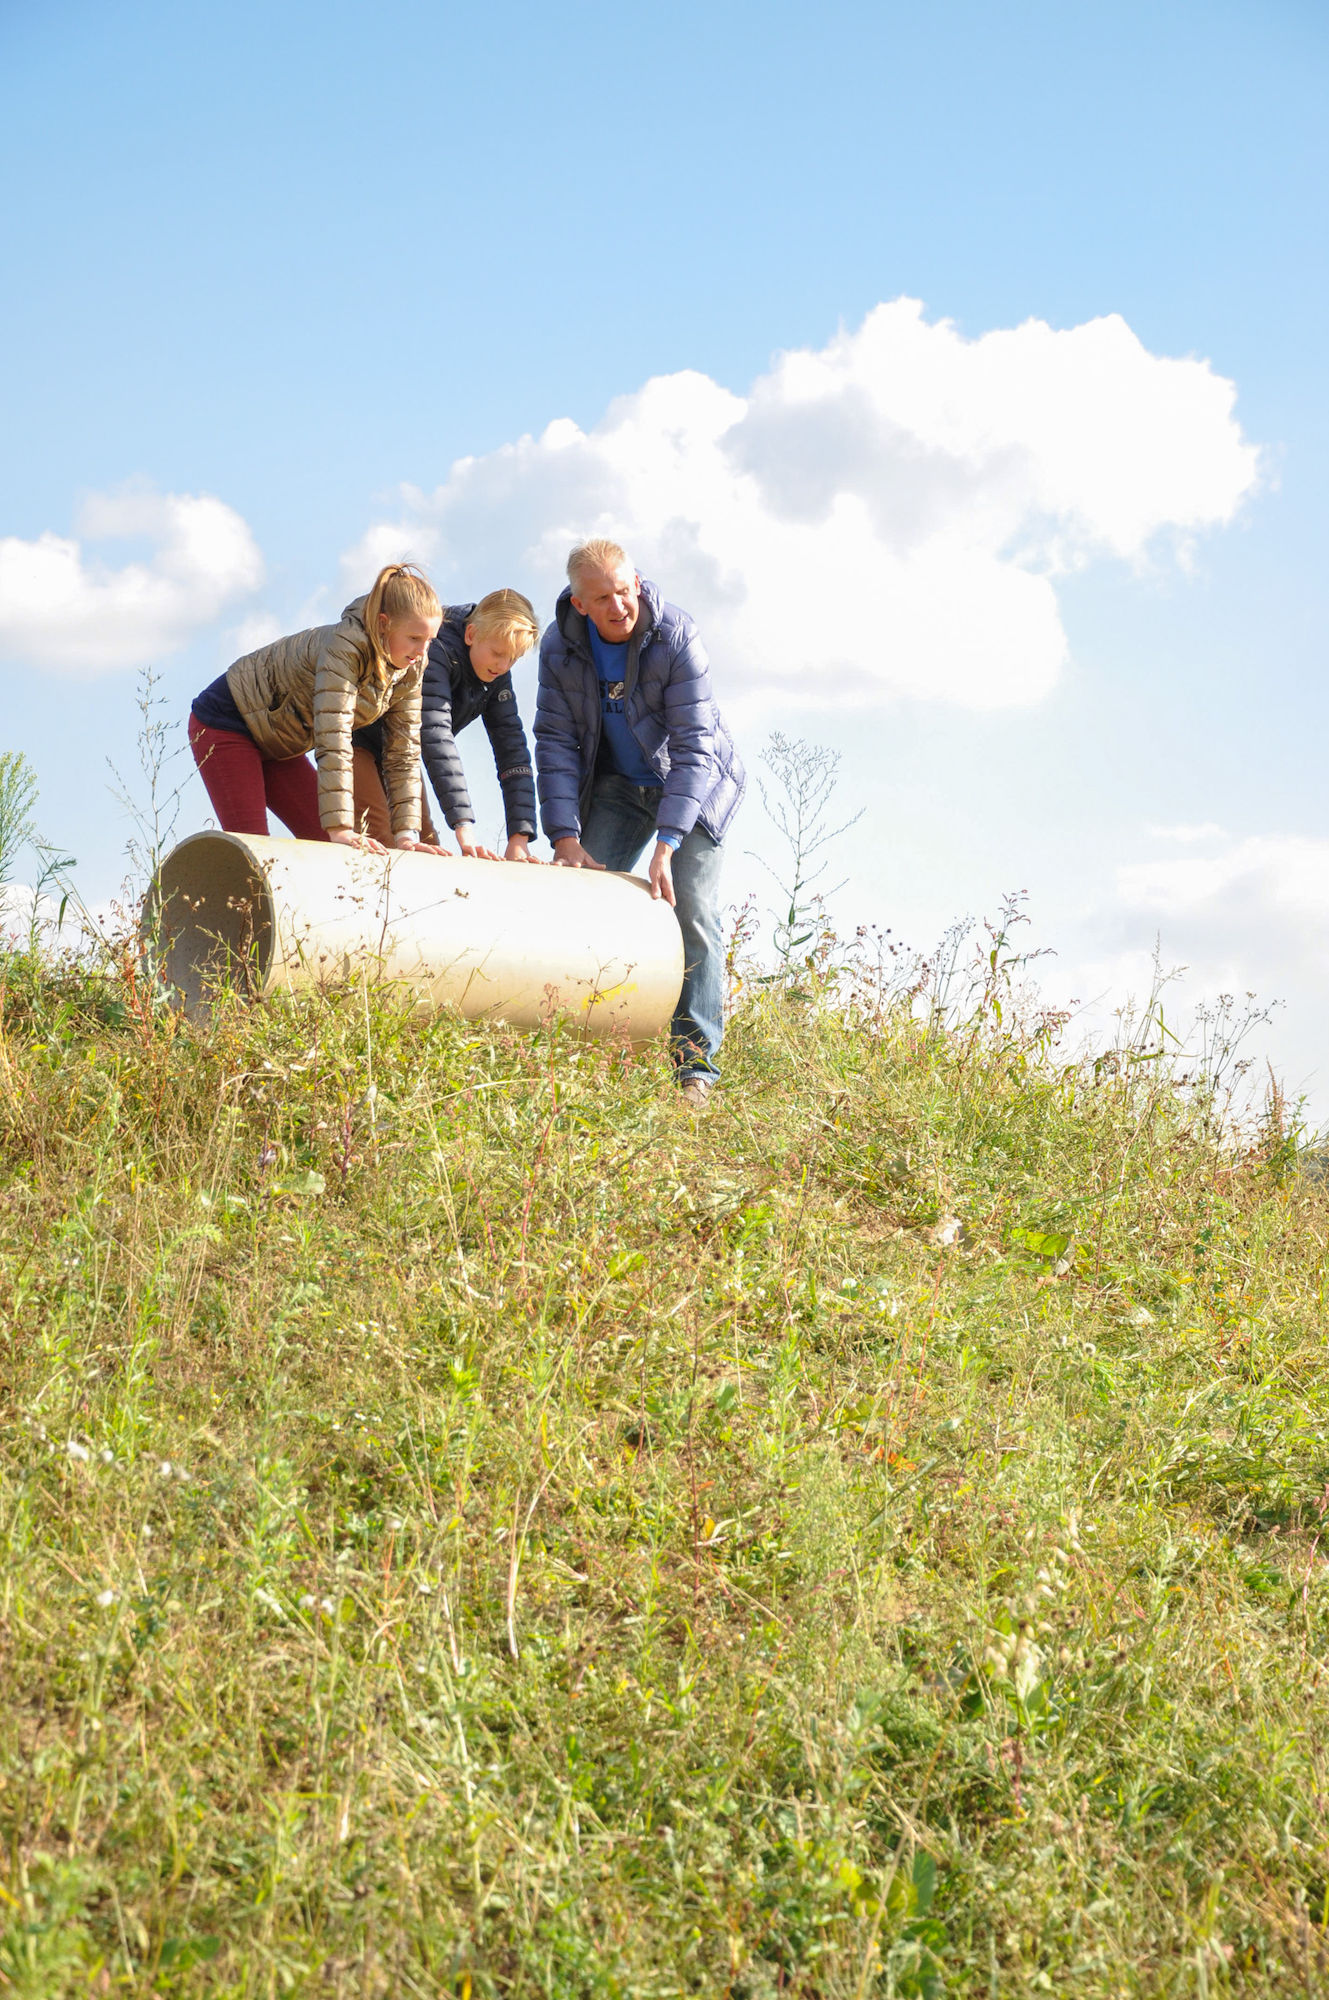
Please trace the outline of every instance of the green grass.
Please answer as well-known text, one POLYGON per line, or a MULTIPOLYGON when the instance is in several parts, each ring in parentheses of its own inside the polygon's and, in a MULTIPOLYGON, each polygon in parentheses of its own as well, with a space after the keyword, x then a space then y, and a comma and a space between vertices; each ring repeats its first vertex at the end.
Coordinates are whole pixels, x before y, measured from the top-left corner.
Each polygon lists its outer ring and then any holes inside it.
POLYGON ((1329 1993, 1329 1688, 1324 1260, 1329 1198, 1279 1144, 1220 1149, 1188 1093, 1058 1061, 1015 1034, 925 1034, 903 1008, 857 1023, 767 994, 738 1014, 727 1047, 726 1087, 704 1120, 681 1114, 661 1062, 402 1015, 364 994, 224 1013, 204 1032, 147 1009, 134 988, 7 960, 0 1076, 0 1689, 0 1993, 13 1994, 584 1996, 1329 1993))

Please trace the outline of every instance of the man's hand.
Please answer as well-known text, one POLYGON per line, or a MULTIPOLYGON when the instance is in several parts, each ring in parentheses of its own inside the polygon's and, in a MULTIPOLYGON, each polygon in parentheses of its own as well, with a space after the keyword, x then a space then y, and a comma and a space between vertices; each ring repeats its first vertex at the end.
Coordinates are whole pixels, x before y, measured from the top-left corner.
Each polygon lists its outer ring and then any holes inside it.
POLYGON ((665 900, 671 908, 676 907, 676 898, 672 877, 672 866, 673 850, 664 842, 657 842, 648 872, 652 898, 665 900))
POLYGON ((532 855, 529 850, 530 836, 523 834, 515 834, 508 837, 503 858, 508 861, 527 863, 534 865, 544 865, 538 857, 532 855))
POLYGON ((565 836, 554 843, 554 855, 555 865, 603 871, 604 865, 591 857, 576 836, 565 836))
POLYGON ((410 845, 411 851, 437 858, 449 859, 453 858, 451 852, 432 842, 421 840, 410 845))
POLYGON ((469 823, 457 823, 453 830, 461 853, 465 857, 495 860, 499 857, 494 851, 476 840, 474 827, 469 823))
POLYGON ((383 856, 388 851, 384 845, 367 834, 362 834, 350 828, 327 829, 328 838, 331 842, 353 848, 365 853, 383 856))

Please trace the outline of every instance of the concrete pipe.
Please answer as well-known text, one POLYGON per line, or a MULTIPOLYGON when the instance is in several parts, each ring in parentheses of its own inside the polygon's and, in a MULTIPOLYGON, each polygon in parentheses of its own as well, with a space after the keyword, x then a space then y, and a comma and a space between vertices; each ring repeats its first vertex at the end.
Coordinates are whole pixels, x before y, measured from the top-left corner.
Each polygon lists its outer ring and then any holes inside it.
POLYGON ((341 845, 205 831, 184 839, 160 865, 145 905, 145 948, 163 982, 190 1014, 204 1010, 222 985, 253 995, 316 989, 362 977, 403 990, 425 1009, 453 1007, 464 1016, 532 1028, 561 1013, 590 1035, 645 1043, 668 1025, 678 998, 683 972, 682 938, 673 911, 634 876, 541 866, 441 859, 399 851, 376 857, 341 845))

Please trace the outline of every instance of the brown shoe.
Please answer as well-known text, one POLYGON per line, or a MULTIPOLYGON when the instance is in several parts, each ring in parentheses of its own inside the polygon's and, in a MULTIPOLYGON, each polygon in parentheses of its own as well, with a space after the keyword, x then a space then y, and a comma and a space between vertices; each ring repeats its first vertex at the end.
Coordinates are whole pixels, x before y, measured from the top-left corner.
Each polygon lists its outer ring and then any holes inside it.
POLYGON ((713 1086, 709 1081, 700 1077, 690 1077, 680 1088, 680 1099, 692 1112, 700 1112, 708 1107, 713 1086))

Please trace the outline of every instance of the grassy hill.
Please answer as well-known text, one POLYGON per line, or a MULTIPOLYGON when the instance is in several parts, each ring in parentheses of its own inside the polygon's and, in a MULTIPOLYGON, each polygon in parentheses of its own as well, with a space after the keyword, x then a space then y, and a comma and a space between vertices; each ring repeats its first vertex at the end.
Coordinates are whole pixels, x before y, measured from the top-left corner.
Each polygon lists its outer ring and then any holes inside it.
POLYGON ((0 1689, 0 1994, 584 1996, 1299 1993, 1329 1991, 1329 1718, 1324 1254, 1329 1200, 1275 1131, 1248 1153, 1219 1145, 1200 1097, 1129 1063, 1074 1067, 994 1015, 930 1036, 903 1004, 855 1014, 759 994, 733 1024, 724 1092, 704 1120, 681 1113, 658 1057, 631 1062, 560 1039, 412 1022, 368 993, 225 1013, 203 1031, 151 1009, 133 984, 5 962, 0 1056, 0 1689))

